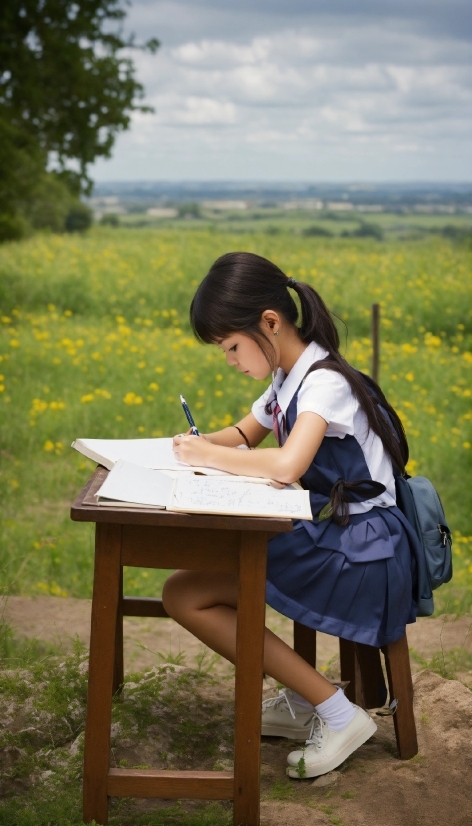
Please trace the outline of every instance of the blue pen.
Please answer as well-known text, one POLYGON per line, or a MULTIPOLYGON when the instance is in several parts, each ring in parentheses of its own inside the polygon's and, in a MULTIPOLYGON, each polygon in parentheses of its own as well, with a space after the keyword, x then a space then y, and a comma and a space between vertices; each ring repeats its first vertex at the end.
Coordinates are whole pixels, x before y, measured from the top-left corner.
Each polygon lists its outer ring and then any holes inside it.
POLYGON ((189 424, 192 430, 192 435, 198 436, 200 435, 193 418, 189 408, 183 396, 180 394, 180 401, 182 405, 184 411, 189 424))

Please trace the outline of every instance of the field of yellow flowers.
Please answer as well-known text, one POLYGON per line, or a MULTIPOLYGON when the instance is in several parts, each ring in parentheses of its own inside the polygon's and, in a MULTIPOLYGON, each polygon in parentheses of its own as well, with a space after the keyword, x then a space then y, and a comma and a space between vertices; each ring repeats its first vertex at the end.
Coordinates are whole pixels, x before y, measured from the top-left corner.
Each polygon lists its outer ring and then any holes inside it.
MULTIPOLYGON (((346 357, 359 369, 371 371, 370 310, 373 301, 381 304, 381 385, 403 419, 410 440, 410 473, 429 475, 441 493, 454 534, 455 580, 436 594, 438 611, 470 611, 472 576, 472 511, 470 498, 472 367, 470 279, 470 250, 437 237, 428 240, 380 243, 370 240, 300 238, 282 233, 276 236, 253 233, 242 235, 207 230, 106 229, 95 229, 87 237, 42 236, 0 248, 0 380, 2 539, 0 550, 1 579, 9 593, 91 596, 93 531, 90 525, 71 524, 68 514, 69 503, 89 476, 94 465, 70 449, 72 439, 82 437, 124 438, 169 435, 182 430, 185 424, 178 400, 180 392, 186 396, 202 430, 218 428, 239 420, 263 386, 228 370, 219 349, 197 345, 188 326, 188 308, 193 292, 215 258, 227 250, 243 248, 272 258, 289 275, 313 284, 348 329, 340 328, 346 357)), ((156 595, 163 577, 159 572, 133 570, 125 585, 130 593, 156 595)))

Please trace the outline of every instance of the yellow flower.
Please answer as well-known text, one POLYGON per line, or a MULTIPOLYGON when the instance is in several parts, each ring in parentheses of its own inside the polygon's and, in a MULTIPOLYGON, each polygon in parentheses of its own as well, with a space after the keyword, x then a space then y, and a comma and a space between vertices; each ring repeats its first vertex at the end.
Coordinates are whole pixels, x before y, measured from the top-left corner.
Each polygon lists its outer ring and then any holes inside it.
POLYGON ((205 395, 205 391, 203 389, 199 389, 198 391, 198 395, 200 396, 204 396, 205 395))
POLYGON ((155 382, 151 382, 148 386, 149 389, 154 391, 158 391, 159 389, 159 385, 155 382))
POLYGON ((44 412, 47 409, 48 405, 45 401, 36 398, 34 399, 33 400, 32 405, 31 414, 44 412))
POLYGON ((54 442, 48 440, 44 443, 43 448, 46 452, 50 452, 54 451, 55 447, 54 442))
POLYGON ((424 336, 424 342, 426 346, 431 347, 440 347, 442 342, 440 337, 436 336, 429 332, 426 332, 424 336))
POLYGON ((410 459, 406 467, 406 469, 407 473, 411 475, 415 475, 418 465, 418 461, 413 459, 410 459))
POLYGON ((215 396, 217 397, 221 397, 223 395, 223 391, 222 390, 219 390, 215 391, 215 396))
POLYGON ((411 371, 409 371, 409 372, 405 374, 405 378, 410 382, 414 381, 415 376, 413 372, 411 371))
POLYGON ((137 395, 133 392, 128 392, 123 399, 123 402, 128 405, 138 405, 143 403, 143 400, 141 396, 137 395))
POLYGON ((462 445, 464 449, 470 449, 472 445, 471 444, 470 442, 466 441, 462 445))
POLYGON ((90 393, 82 396, 80 400, 82 404, 83 403, 88 403, 94 401, 94 395, 91 393, 90 393))

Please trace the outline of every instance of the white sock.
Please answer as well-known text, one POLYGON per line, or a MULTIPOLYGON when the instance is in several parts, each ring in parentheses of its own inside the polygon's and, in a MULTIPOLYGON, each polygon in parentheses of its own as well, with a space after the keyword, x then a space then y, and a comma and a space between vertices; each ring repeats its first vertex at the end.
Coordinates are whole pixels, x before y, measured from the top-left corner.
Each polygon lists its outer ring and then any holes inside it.
POLYGON ((323 702, 315 706, 315 709, 319 715, 327 724, 329 729, 333 731, 342 731, 351 721, 356 713, 356 709, 345 696, 342 689, 338 688, 335 694, 323 702))
POLYGON ((299 694, 292 690, 291 695, 292 693, 292 699, 294 703, 301 707, 309 710, 313 710, 314 706, 312 704, 299 694))

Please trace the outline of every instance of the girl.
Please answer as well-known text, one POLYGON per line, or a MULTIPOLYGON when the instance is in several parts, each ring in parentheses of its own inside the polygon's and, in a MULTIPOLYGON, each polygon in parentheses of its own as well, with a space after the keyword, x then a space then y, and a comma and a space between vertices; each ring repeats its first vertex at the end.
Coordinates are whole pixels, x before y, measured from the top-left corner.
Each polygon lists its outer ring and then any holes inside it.
MULTIPOLYGON (((254 254, 238 252, 219 257, 199 287, 191 304, 190 315, 193 330, 200 341, 217 345, 224 353, 228 364, 253 379, 264 379, 272 371, 272 384, 238 424, 200 438, 186 434, 174 437, 174 450, 180 459, 192 465, 209 466, 236 474, 268 477, 286 484, 299 480, 310 493, 313 521, 295 521, 293 532, 281 534, 268 543, 267 604, 292 619, 332 635, 379 647, 403 637, 406 623, 415 622, 416 606, 413 594, 415 535, 395 503, 394 473, 403 473, 409 450, 400 420, 376 384, 350 366, 340 354, 338 332, 322 299, 309 285, 289 278, 274 264, 254 254), (245 452, 234 448, 245 443, 250 449, 259 445, 273 428, 279 447, 245 452), (301 307, 300 321, 291 290, 298 294, 301 307)), ((264 647, 264 671, 288 688, 263 704, 262 734, 307 740, 306 748, 289 753, 287 772, 290 777, 313 777, 333 770, 377 730, 372 719, 267 628, 264 647)), ((166 581, 162 598, 168 613, 212 649, 235 662, 236 620, 236 581, 234 575, 176 571, 166 581)))

